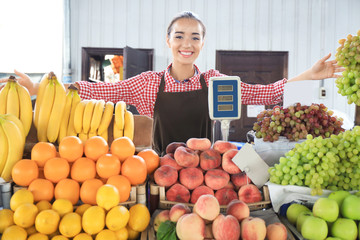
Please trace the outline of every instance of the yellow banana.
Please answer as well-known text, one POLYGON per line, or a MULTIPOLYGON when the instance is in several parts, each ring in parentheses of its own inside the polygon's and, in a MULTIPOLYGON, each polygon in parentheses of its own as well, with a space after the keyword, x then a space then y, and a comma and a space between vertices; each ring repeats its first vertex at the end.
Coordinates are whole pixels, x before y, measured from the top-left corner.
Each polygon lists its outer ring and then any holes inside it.
POLYGON ((98 134, 98 136, 101 136, 103 138, 108 142, 108 130, 104 131, 101 135, 98 134))
MULTIPOLYGON (((2 173, 2 169, 3 170, 6 163, 7 158, 8 154, 8 141, 4 131, 2 127, 0 126, 0 160, 0 173, 2 173)), ((1 119, 1 114, 0 117, 1 119)))
POLYGON ((37 127, 37 133, 38 141, 45 142, 47 142, 47 132, 51 111, 53 107, 55 96, 55 84, 53 80, 49 80, 49 82, 45 89, 42 104, 38 106, 39 108, 39 113, 37 127))
POLYGON ((105 101, 103 100, 97 100, 95 105, 91 121, 90 128, 90 132, 91 132, 95 133, 97 130, 100 124, 102 116, 104 111, 105 101))
POLYGON ((20 112, 19 117, 23 125, 24 129, 25 136, 27 136, 31 127, 32 121, 32 117, 33 113, 31 97, 28 90, 24 87, 16 82, 15 85, 17 89, 18 93, 19 100, 20 112))
POLYGON ((1 89, 0 94, 0 114, 4 114, 6 113, 7 99, 8 93, 10 86, 10 82, 7 82, 3 88, 1 89))
POLYGON ((120 101, 116 103, 115 108, 115 119, 114 126, 116 125, 118 129, 123 130, 124 128, 124 122, 125 124, 124 117, 126 109, 126 103, 124 101, 120 101))
POLYGON ((1 121, 0 119, 0 124, 3 130, 4 131, 8 141, 8 152, 7 159, 5 165, 1 174, 1 177, 6 181, 12 180, 11 179, 11 173, 12 169, 16 162, 22 159, 24 147, 25 145, 25 139, 23 139, 22 133, 21 131, 14 122, 7 120, 2 119, 1 121))
POLYGON ((69 118, 71 110, 71 108, 73 97, 73 90, 71 90, 67 93, 66 98, 65 106, 62 118, 60 124, 59 134, 58 139, 58 143, 60 143, 62 139, 66 136, 67 136, 67 130, 69 122, 69 118))
POLYGON ((8 114, 3 114, 5 115, 1 115, 3 119, 14 122, 20 130, 22 134, 22 139, 25 141, 26 138, 25 131, 23 124, 20 119, 15 116, 16 115, 8 114))
POLYGON ((92 99, 86 104, 83 115, 83 132, 87 134, 89 133, 92 118, 94 109, 96 102, 97 101, 92 99))
POLYGON ((82 142, 85 143, 88 138, 88 134, 87 134, 82 131, 83 132, 80 132, 78 137, 79 137, 82 142))
POLYGON ((75 110, 78 104, 80 103, 81 99, 79 95, 77 90, 73 90, 73 97, 71 106, 71 110, 69 118, 69 121, 67 129, 67 136, 76 136, 77 134, 74 127, 74 116, 75 110))
POLYGON ((83 126, 83 116, 84 110, 86 105, 89 100, 82 100, 77 105, 75 109, 74 116, 74 128, 76 133, 80 134, 82 132, 83 126))
POLYGON ((119 128, 115 123, 113 126, 113 138, 116 139, 124 136, 124 132, 123 130, 125 129, 119 129, 119 128))
POLYGON ((105 105, 105 109, 102 116, 100 124, 97 131, 98 133, 98 135, 102 135, 103 132, 107 131, 113 117, 114 111, 114 104, 111 102, 107 102, 105 105))
POLYGON ((19 118, 19 98, 17 90, 15 86, 15 82, 11 81, 13 82, 10 82, 10 86, 7 98, 6 114, 12 114, 19 118))
POLYGON ((134 137, 134 119, 133 115, 130 111, 126 111, 125 114, 125 119, 124 132, 124 136, 129 137, 132 141, 134 137))
POLYGON ((66 101, 66 91, 64 85, 55 77, 54 76, 55 88, 55 94, 54 103, 51 112, 47 129, 47 135, 48 141, 53 143, 57 140, 59 132, 61 120, 63 114, 66 101))
POLYGON ((38 120, 39 116, 40 108, 44 94, 47 84, 48 86, 49 80, 49 78, 50 80, 53 73, 51 72, 51 73, 47 74, 49 73, 44 74, 44 75, 41 80, 40 83, 36 98, 34 109, 34 117, 33 122, 35 127, 37 128, 38 120))
POLYGON ((94 132, 90 132, 86 135, 88 135, 88 138, 90 138, 94 136, 97 136, 97 132, 96 131, 94 132))

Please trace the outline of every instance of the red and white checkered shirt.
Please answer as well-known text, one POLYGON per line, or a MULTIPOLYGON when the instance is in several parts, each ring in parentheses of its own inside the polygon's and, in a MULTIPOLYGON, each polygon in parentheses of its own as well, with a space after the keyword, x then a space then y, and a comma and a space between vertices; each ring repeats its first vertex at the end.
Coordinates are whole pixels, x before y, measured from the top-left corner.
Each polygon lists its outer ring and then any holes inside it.
MULTIPOLYGON (((92 99, 110 101, 115 103, 121 100, 127 103, 135 106, 140 114, 148 116, 152 118, 154 111, 154 107, 161 79, 165 73, 165 92, 183 92, 201 89, 200 78, 200 74, 203 74, 207 85, 209 84, 210 77, 219 76, 225 76, 225 75, 216 70, 211 70, 201 73, 195 64, 198 73, 186 81, 180 83, 173 78, 169 73, 169 70, 172 64, 170 64, 167 69, 159 72, 151 71, 144 72, 131 78, 113 83, 94 83, 86 81, 78 81, 80 88, 79 93, 82 99, 92 99)), ((248 84, 241 82, 241 96, 242 104, 247 105, 267 105, 276 104, 282 101, 284 90, 284 85, 287 81, 287 79, 283 79, 274 83, 266 85, 262 85, 258 84, 254 85, 248 84)))

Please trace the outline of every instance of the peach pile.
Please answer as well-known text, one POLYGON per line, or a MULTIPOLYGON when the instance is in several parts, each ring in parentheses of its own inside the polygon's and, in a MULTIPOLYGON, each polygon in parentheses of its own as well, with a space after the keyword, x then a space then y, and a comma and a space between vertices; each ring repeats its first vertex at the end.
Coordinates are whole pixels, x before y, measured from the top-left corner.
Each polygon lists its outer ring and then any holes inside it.
POLYGON ((166 149, 166 155, 160 158, 160 166, 154 173, 154 180, 157 185, 166 187, 166 200, 185 203, 195 203, 199 197, 205 194, 210 194, 216 197, 220 205, 227 205, 232 200, 237 199, 247 203, 258 202, 262 200, 262 196, 259 190, 251 181, 244 171, 243 173, 236 164, 232 160, 238 152, 236 145, 230 142, 219 140, 212 145, 209 139, 205 138, 190 138, 186 143, 182 142, 174 142, 169 144, 166 149))
POLYGON ((283 240, 287 239, 287 229, 282 223, 278 222, 266 225, 265 221, 262 218, 250 216, 250 211, 248 205, 243 201, 236 199, 231 201, 227 206, 227 210, 225 215, 220 212, 220 206, 216 197, 210 194, 206 194, 199 197, 194 206, 192 211, 188 206, 183 203, 178 203, 172 206, 171 210, 163 210, 156 215, 154 219, 154 228, 156 232, 163 221, 171 221, 176 223, 176 234, 179 239, 208 239, 231 240, 236 240, 240 239, 247 240, 264 240, 265 238, 269 240, 283 240))

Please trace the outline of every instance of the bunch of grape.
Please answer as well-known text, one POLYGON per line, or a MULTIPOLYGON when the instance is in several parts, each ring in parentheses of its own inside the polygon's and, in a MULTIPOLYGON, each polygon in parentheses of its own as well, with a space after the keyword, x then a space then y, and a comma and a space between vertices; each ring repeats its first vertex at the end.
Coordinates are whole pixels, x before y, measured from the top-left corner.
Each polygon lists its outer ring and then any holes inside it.
POLYGON ((311 135, 307 135, 307 140, 301 143, 296 144, 295 148, 286 153, 285 156, 279 159, 279 163, 269 168, 270 178, 270 182, 283 185, 292 185, 307 186, 311 188, 311 195, 322 195, 322 189, 337 190, 359 190, 360 186, 360 126, 355 126, 352 130, 348 130, 337 135, 332 134, 330 138, 324 138, 320 136, 315 138, 311 135))
POLYGON ((287 108, 276 106, 273 109, 265 110, 258 114, 257 119, 253 126, 253 129, 257 138, 263 138, 263 141, 268 141, 272 142, 278 140, 280 136, 284 136, 291 141, 299 141, 299 139, 305 139, 308 134, 310 134, 315 137, 319 136, 328 137, 332 134, 337 134, 345 130, 342 127, 343 119, 333 116, 333 111, 328 111, 326 106, 323 104, 313 104, 309 106, 296 103, 296 104, 287 108))
POLYGON ((357 33, 357 36, 352 36, 350 33, 347 37, 347 39, 342 39, 338 42, 342 45, 337 49, 336 58, 339 65, 345 67, 346 70, 342 73, 343 76, 336 79, 336 85, 338 88, 338 92, 343 96, 347 96, 348 102, 349 104, 354 103, 360 107, 360 29, 357 33))

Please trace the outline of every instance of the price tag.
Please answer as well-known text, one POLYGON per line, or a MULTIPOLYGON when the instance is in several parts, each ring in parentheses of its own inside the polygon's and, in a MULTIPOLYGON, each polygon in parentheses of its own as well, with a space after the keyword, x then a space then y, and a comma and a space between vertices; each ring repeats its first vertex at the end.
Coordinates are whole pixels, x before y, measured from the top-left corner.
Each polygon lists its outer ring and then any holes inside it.
POLYGON ((247 174, 247 175, 258 188, 262 187, 268 180, 270 175, 269 175, 268 171, 269 167, 264 161, 256 152, 253 148, 251 144, 247 143, 246 143, 233 158, 232 160, 241 170, 247 174))

